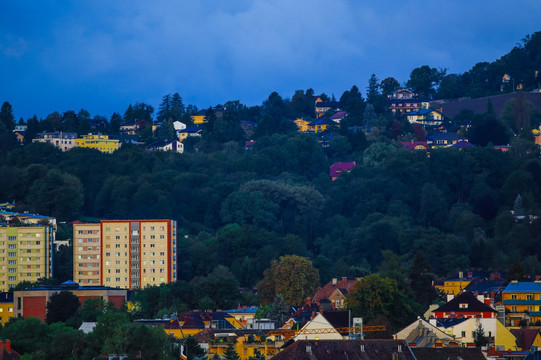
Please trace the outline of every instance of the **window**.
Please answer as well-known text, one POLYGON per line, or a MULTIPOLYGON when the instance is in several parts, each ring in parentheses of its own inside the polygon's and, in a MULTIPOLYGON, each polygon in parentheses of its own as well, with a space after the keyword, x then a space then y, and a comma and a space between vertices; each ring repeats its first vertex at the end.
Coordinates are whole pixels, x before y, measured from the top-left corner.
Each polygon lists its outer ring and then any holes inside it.
POLYGON ((512 294, 511 297, 512 300, 516 300, 517 299, 517 295, 516 294, 512 294))
POLYGON ((526 297, 527 300, 533 300, 534 299, 533 294, 527 294, 526 297))
POLYGON ((461 337, 465 337, 466 336, 466 332, 464 331, 461 332, 461 337))

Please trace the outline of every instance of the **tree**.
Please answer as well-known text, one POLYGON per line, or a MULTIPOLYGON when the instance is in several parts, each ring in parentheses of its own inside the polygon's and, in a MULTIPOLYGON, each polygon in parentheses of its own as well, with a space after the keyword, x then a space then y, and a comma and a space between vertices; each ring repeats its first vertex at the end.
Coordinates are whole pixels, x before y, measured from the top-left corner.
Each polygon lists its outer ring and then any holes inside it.
POLYGON ((481 322, 479 322, 478 326, 474 332, 473 333, 474 342, 477 348, 478 347, 482 347, 488 345, 489 341, 488 337, 486 336, 485 335, 481 322))
POLYGON ((378 103, 380 94, 379 91, 378 80, 375 74, 372 74, 369 80, 366 94, 367 96, 367 102, 371 104, 375 104, 378 103))
POLYGON ((199 345, 198 341, 191 335, 186 337, 182 340, 182 344, 184 345, 185 350, 185 354, 188 360, 193 360, 196 358, 202 358, 206 353, 204 349, 199 345))
POLYGON ((286 302, 282 294, 277 294, 274 299, 270 306, 266 315, 268 318, 274 321, 277 327, 281 326, 288 318, 290 314, 289 310, 289 306, 286 302))
POLYGON ((255 349, 254 351, 254 355, 249 357, 248 360, 265 360, 265 355, 261 353, 260 353, 258 349, 255 349))
POLYGON ((436 298, 437 294, 433 286, 434 277, 431 272, 431 268, 423 252, 417 252, 414 258, 409 271, 410 287, 417 302, 424 307, 426 307, 431 304, 434 299, 436 298))
POLYGON ((407 87, 411 88, 423 98, 432 98, 435 93, 435 86, 437 86, 445 74, 447 69, 440 69, 432 68, 427 65, 423 65, 423 66, 413 69, 410 75, 410 78, 407 83, 407 87))
POLYGON ((265 270, 263 280, 258 284, 261 292, 260 300, 265 305, 271 302, 274 298, 276 294, 281 294, 287 303, 300 305, 304 303, 306 297, 311 296, 319 286, 319 271, 313 267, 312 263, 308 258, 292 255, 279 257, 279 260, 273 260, 269 269, 265 270))
POLYGON ((378 274, 371 274, 361 279, 346 297, 347 308, 352 311, 352 316, 357 317, 362 317, 366 323, 379 316, 383 316, 391 320, 393 324, 397 328, 404 324, 408 323, 415 315, 413 309, 415 305, 404 292, 399 290, 390 278, 383 278, 378 274))
POLYGON ((63 291, 53 294, 47 303, 47 307, 46 322, 49 324, 57 322, 66 322, 70 318, 75 315, 80 305, 78 297, 69 291, 63 291))
POLYGON ((4 126, 6 130, 10 132, 14 130, 15 126, 15 120, 12 107, 10 103, 8 102, 4 102, 0 110, 0 123, 4 126))
POLYGON ((228 360, 240 360, 240 358, 235 348, 235 343, 229 343, 225 352, 224 355, 223 359, 228 360))

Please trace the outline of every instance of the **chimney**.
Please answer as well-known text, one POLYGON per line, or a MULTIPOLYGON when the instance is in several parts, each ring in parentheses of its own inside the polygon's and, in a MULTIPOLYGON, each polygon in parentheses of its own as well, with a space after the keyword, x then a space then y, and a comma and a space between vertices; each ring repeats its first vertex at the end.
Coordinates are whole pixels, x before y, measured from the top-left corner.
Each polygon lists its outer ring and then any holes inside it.
POLYGON ((6 349, 9 352, 11 352, 11 342, 9 339, 5 341, 6 349))
POLYGON ((336 285, 337 283, 337 278, 332 278, 332 285, 336 285))
POLYGON ((344 282, 347 282, 347 277, 342 277, 342 281, 344 282))

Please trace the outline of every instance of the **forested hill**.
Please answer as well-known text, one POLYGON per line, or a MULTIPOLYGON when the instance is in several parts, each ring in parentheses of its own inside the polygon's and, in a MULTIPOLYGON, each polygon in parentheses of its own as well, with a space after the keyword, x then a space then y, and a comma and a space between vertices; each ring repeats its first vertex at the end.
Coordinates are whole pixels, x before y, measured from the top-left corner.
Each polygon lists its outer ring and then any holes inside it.
MULTIPOLYGON (((181 235, 179 277, 185 280, 207 275, 220 264, 229 267, 242 286, 254 286, 273 259, 286 254, 309 256, 320 272, 323 284, 333 276, 360 276, 377 271, 394 278, 402 277, 414 254, 423 251, 437 276, 443 277, 461 268, 477 267, 504 270, 518 260, 529 274, 539 274, 541 187, 541 160, 530 129, 538 126, 541 117, 524 102, 517 101, 507 113, 509 119, 496 119, 489 106, 486 114, 471 118, 471 130, 458 127, 479 147, 411 152, 401 147, 400 141, 419 140, 427 135, 423 129, 412 127, 405 118, 385 112, 386 95, 400 84, 390 77, 380 82, 374 75, 369 81, 365 99, 356 85, 343 93, 339 100, 320 95, 322 99, 349 113, 339 125, 317 134, 299 134, 293 119, 314 117, 314 90, 299 90, 288 100, 273 92, 260 106, 248 107, 232 100, 224 104, 222 117, 210 109, 204 113, 207 120, 201 137, 185 139, 185 153, 147 152, 145 148, 126 144, 111 155, 79 147, 63 153, 48 144, 30 143, 38 131, 71 131, 86 134, 91 123, 106 134, 118 134, 121 122, 146 121, 147 128, 139 132, 139 140, 147 143, 170 136, 174 119, 189 125, 198 108, 184 105, 179 94, 165 95, 154 120, 152 106, 140 103, 128 107, 123 116, 114 113, 110 120, 81 111, 49 114, 46 119, 28 119, 24 146, 17 145, 13 133, 15 122, 10 104, 4 103, 0 112, 0 201, 14 201, 19 209, 50 215, 67 222, 84 217, 111 219, 146 218, 177 218, 181 235), (328 166, 338 161, 356 161, 354 169, 331 182, 328 166), (511 141, 508 153, 491 148, 511 141), (514 209, 527 216, 519 221, 510 212, 514 209), (161 121, 160 131, 153 133, 150 125, 161 121), (255 140, 246 150, 245 140, 255 140)), ((500 91, 502 73, 524 81, 524 91, 536 86, 531 76, 541 61, 541 33, 537 32, 496 62, 479 64, 466 74, 456 75, 458 93, 450 96, 481 95, 500 91)), ((414 69, 407 85, 434 97, 441 96, 451 75, 426 67, 414 69)))
POLYGON ((539 273, 541 223, 538 218, 541 201, 541 163, 538 149, 525 140, 519 140, 507 154, 489 148, 447 149, 416 153, 384 143, 374 143, 364 153, 365 166, 361 157, 352 172, 332 181, 328 175, 329 157, 313 136, 302 134, 272 136, 259 140, 252 151, 246 151, 231 142, 217 152, 180 154, 146 151, 142 148, 126 146, 109 156, 89 149, 76 149, 63 153, 48 145, 35 143, 13 151, 3 157, 0 169, 0 199, 15 200, 19 207, 56 216, 63 221, 73 220, 82 215, 104 218, 178 218, 181 237, 180 278, 188 280, 195 276, 209 274, 219 263, 229 267, 243 286, 254 285, 272 259, 285 254, 311 256, 324 282, 335 274, 358 276, 377 270, 392 276, 418 251, 424 252, 437 275, 447 275, 458 268, 477 267, 502 270, 519 260, 530 274, 539 273), (520 193, 525 214, 532 215, 531 220, 518 221, 510 214, 520 193))

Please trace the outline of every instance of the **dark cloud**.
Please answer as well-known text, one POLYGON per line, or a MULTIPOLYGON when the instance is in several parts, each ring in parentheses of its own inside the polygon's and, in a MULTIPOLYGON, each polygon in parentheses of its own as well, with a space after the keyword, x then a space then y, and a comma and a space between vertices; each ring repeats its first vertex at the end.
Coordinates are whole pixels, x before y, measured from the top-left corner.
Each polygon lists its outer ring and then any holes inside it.
POLYGON ((524 36, 537 30, 541 3, 527 0, 511 2, 501 0, 469 2, 411 0, 406 2, 382 1, 375 4, 356 1, 338 0, 197 1, 191 2, 165 1, 101 1, 41 1, 31 8, 24 2, 16 2, 0 5, 0 75, 4 80, 0 92, 0 100, 12 102, 17 116, 46 116, 50 111, 86 108, 93 114, 109 115, 114 111, 123 112, 129 103, 141 101, 157 105, 162 95, 178 91, 187 102, 203 107, 233 99, 249 104, 260 104, 273 90, 289 97, 295 89, 313 87, 317 92, 339 95, 355 83, 363 90, 372 72, 380 78, 392 76, 405 83, 412 68, 426 64, 456 72, 466 71, 479 61, 492 61, 506 53, 524 36))

